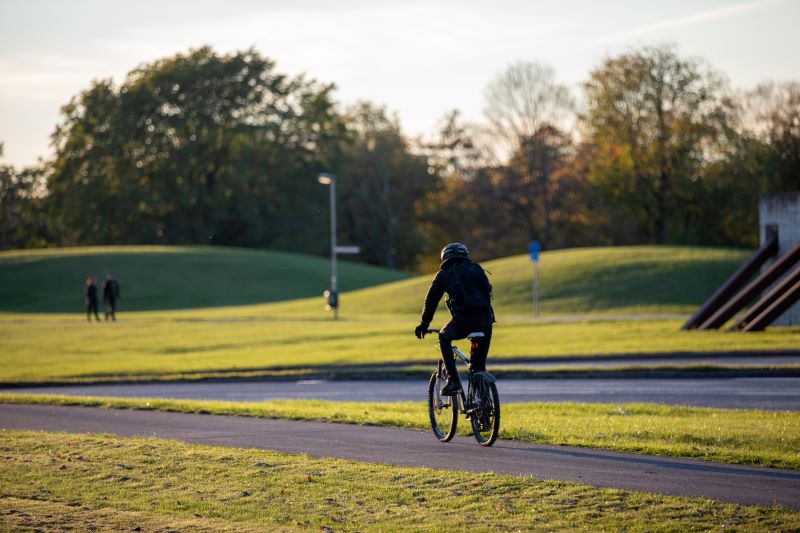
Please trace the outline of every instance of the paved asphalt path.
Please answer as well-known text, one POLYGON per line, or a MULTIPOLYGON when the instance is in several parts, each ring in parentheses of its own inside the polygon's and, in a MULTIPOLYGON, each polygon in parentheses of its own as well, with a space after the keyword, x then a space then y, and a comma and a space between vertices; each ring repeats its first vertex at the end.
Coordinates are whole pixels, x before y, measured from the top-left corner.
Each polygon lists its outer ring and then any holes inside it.
POLYGON ((747 353, 723 355, 710 353, 711 354, 685 354, 669 356, 600 356, 529 358, 514 360, 510 363, 499 359, 492 361, 493 366, 508 368, 524 367, 540 370, 555 368, 587 369, 617 367, 656 367, 660 366, 675 367, 681 367, 703 365, 740 368, 765 367, 776 367, 792 365, 800 365, 800 354, 755 354, 747 353))
POLYGON ((580 448, 549 446, 499 440, 493 448, 482 448, 472 438, 458 437, 448 444, 438 443, 430 433, 403 429, 223 416, 76 407, 61 407, 37 405, 0 405, 0 427, 11 429, 29 429, 78 433, 110 433, 122 436, 149 436, 222 446, 264 449, 403 466, 421 466, 451 470, 482 471, 568 481, 597 486, 706 498, 743 504, 779 505, 800 510, 800 472, 603 451, 580 448))
MULTIPOLYGON (((638 402, 730 408, 800 411, 800 378, 783 378, 649 379, 505 379, 497 381, 502 402, 591 402, 616 404, 638 402)), ((5 392, 21 392, 122 397, 136 397, 243 401, 260 401, 268 399, 288 399, 309 398, 342 401, 424 401, 428 383, 418 380, 350 381, 304 380, 296 381, 157 383, 45 387, 8 389, 5 392)))

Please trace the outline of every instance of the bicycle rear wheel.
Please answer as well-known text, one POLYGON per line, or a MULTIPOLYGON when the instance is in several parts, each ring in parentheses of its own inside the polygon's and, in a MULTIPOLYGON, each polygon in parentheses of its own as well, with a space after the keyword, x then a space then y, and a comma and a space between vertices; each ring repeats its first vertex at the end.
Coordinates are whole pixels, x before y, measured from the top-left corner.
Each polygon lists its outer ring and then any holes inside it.
POLYGON ((456 400, 454 396, 441 396, 439 392, 446 382, 446 378, 440 377, 438 372, 434 372, 430 379, 428 389, 428 408, 430 420, 433 432, 437 439, 443 442, 447 442, 451 440, 455 434, 457 426, 458 414, 454 404, 456 400))
POLYGON ((474 436, 479 443, 484 446, 490 446, 497 440, 500 424, 500 405, 499 396, 495 384, 481 376, 477 375, 473 379, 469 401, 470 406, 474 406, 475 410, 470 417, 474 436))

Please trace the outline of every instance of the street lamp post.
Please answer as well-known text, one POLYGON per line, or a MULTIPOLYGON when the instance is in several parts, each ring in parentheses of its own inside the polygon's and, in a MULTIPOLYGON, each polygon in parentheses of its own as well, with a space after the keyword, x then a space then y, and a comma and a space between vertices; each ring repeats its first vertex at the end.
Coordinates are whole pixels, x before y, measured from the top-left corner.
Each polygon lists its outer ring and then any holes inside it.
POLYGON ((338 301, 337 278, 337 262, 336 219, 336 205, 335 196, 336 178, 333 174, 327 173, 321 173, 318 177, 318 182, 324 185, 330 186, 330 204, 331 222, 330 226, 331 238, 331 283, 330 292, 328 296, 328 306, 334 311, 334 319, 338 319, 338 301))

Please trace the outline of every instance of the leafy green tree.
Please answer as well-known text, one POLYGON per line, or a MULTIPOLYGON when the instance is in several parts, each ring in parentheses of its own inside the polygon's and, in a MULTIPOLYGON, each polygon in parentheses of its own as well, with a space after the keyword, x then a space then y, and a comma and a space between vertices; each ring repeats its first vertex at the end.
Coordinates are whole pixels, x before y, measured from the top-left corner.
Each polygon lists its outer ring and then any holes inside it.
MULTIPOLYGON (((421 232, 426 238, 426 246, 417 257, 418 270, 426 272, 435 271, 440 263, 439 253, 444 244, 451 242, 465 242, 470 248, 472 257, 478 260, 502 256, 508 241, 508 235, 515 228, 507 210, 500 208, 497 188, 495 185, 498 169, 489 167, 479 167, 472 170, 468 179, 457 175, 444 180, 439 188, 430 192, 417 206, 417 213, 421 226, 421 232)), ((518 249, 510 253, 518 253, 518 249)))
POLYGON ((62 108, 62 120, 51 137, 57 153, 48 177, 49 200, 55 224, 64 229, 64 244, 85 243, 101 244, 125 242, 125 225, 135 224, 130 214, 138 202, 126 195, 138 195, 140 191, 135 186, 136 180, 123 155, 125 137, 119 127, 120 115, 120 101, 109 79, 93 82, 91 87, 62 108))
POLYGON ((341 234, 347 240, 363 247, 362 259, 392 268, 413 266, 426 238, 420 231, 420 226, 416 216, 417 203, 437 187, 437 174, 429 172, 425 157, 411 153, 409 145, 402 133, 397 119, 388 115, 386 109, 366 102, 362 102, 350 108, 346 115, 350 141, 344 145, 339 168, 342 209, 341 234))
MULTIPOLYGON (((517 150, 513 153, 503 179, 497 184, 501 187, 503 201, 512 214, 518 225, 524 227, 528 238, 536 238, 551 248, 557 246, 554 228, 565 210, 575 206, 565 204, 563 200, 569 183, 568 162, 574 150, 570 138, 558 129, 549 125, 542 125, 531 136, 523 138, 517 150)), ((563 240, 563 236, 559 235, 557 240, 563 240)), ((524 245, 529 239, 519 244, 524 245)))
MULTIPOLYGON (((45 188, 42 167, 25 168, 19 171, 10 165, 0 165, 0 250, 19 248, 44 247, 52 241, 51 230, 47 215, 45 201, 45 188)), ((3 154, 3 144, 0 142, 0 158, 3 154)))
POLYGON ((689 241, 707 244, 731 244, 754 247, 758 245, 758 202, 760 194, 800 190, 800 82, 764 83, 753 90, 738 95, 734 131, 729 137, 723 154, 705 169, 702 189, 695 192, 697 207, 692 214, 696 219, 692 226, 701 229, 701 235, 687 235, 689 241))
MULTIPOLYGON (((0 165, 0 249, 7 249, 11 248, 12 239, 11 236, 15 222, 15 213, 18 194, 14 168, 8 165, 0 165)), ((0 142, 0 156, 2 156, 3 150, 3 146, 0 142)))
POLYGON ((773 82, 761 84, 754 90, 744 94, 740 98, 738 127, 740 135, 745 138, 751 153, 757 159, 760 173, 758 177, 761 192, 776 192, 797 190, 800 186, 800 82, 793 81, 780 83, 773 82))
POLYGON ((321 252, 326 232, 319 226, 306 223, 324 199, 313 178, 324 165, 330 140, 342 135, 344 127, 331 99, 331 87, 277 73, 272 62, 251 49, 222 56, 205 47, 148 64, 131 72, 118 89, 108 80, 96 82, 62 109, 62 120, 53 137, 57 155, 49 181, 57 216, 76 242, 109 243, 201 243, 246 245, 321 252))
POLYGON ((680 211, 694 202, 693 183, 701 180, 704 166, 713 158, 724 135, 730 112, 730 103, 723 97, 724 84, 720 77, 696 60, 680 58, 670 46, 644 48, 609 59, 592 72, 585 88, 587 107, 586 115, 589 137, 595 148, 591 171, 592 180, 612 207, 628 214, 628 223, 636 226, 639 235, 633 238, 664 243, 674 222, 680 218, 680 211))
POLYGON ((456 177, 470 179, 478 168, 490 166, 494 158, 493 147, 488 146, 480 139, 487 129, 479 124, 463 122, 459 109, 454 109, 444 114, 437 126, 437 131, 432 139, 418 142, 417 151, 426 156, 431 170, 445 179, 456 177))

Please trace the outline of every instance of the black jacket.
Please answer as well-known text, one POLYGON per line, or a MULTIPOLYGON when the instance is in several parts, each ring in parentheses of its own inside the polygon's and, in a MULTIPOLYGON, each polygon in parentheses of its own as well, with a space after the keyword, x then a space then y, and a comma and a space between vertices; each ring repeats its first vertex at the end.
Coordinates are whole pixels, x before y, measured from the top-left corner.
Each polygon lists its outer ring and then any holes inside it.
MULTIPOLYGON (((466 257, 453 257, 443 262, 433 280, 426 296, 420 324, 427 329, 431 322, 442 296, 447 292, 448 302, 453 295, 455 283, 452 267, 471 261, 466 257)), ((491 306, 488 310, 468 313, 455 311, 448 305, 453 320, 459 322, 483 326, 490 326, 494 321, 494 314, 491 306)))
POLYGON ((86 286, 85 297, 87 306, 92 304, 97 305, 97 288, 95 284, 91 284, 86 286))
POLYGON ((103 289, 103 297, 104 301, 109 302, 115 302, 120 296, 120 290, 119 285, 117 281, 113 279, 104 282, 103 289))

